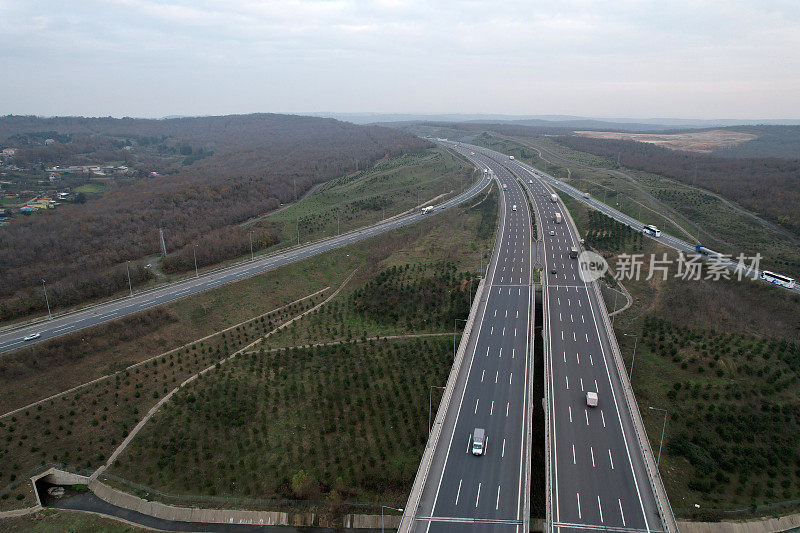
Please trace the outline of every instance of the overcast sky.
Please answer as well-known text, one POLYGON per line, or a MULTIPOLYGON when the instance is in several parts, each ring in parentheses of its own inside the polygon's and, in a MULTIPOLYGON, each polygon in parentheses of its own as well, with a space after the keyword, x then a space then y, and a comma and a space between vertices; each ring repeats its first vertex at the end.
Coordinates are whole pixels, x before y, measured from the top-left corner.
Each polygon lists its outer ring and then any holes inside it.
POLYGON ((281 0, 162 0, 0 0, 0 114, 135 116, 195 115, 261 112, 362 112, 563 114, 604 117, 759 118, 800 118, 800 11, 797 1, 675 1, 671 0, 495 1, 382 0, 378 2, 281 0))

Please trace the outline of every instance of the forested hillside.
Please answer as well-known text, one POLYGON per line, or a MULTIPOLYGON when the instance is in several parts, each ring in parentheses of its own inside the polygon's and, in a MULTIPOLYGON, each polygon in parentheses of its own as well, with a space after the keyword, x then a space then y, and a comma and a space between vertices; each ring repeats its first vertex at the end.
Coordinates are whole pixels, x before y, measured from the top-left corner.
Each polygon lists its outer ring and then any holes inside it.
POLYGON ((562 136, 554 139, 573 149, 607 157, 619 158, 623 166, 663 175, 713 191, 783 226, 796 234, 800 234, 800 160, 793 160, 773 158, 725 158, 671 150, 641 142, 600 139, 575 136, 562 136))
MULTIPOLYGON (((358 126, 329 119, 281 115, 251 115, 162 120, 11 117, 0 118, 0 138, 12 142, 18 134, 39 131, 82 135, 139 136, 203 146, 214 154, 173 170, 174 174, 112 183, 102 198, 79 205, 69 205, 19 220, 0 230, 0 319, 7 319, 43 308, 42 279, 46 279, 51 306, 68 306, 89 298, 107 296, 127 286, 125 262, 131 260, 133 283, 145 280, 150 274, 137 260, 158 252, 158 227, 164 228, 167 250, 174 253, 197 244, 197 262, 204 266, 248 251, 249 235, 236 224, 261 214, 293 198, 293 184, 296 180, 297 196, 315 184, 371 164, 384 157, 422 150, 430 146, 426 141, 395 130, 372 126, 358 126)), ((277 237, 263 229, 253 240, 262 246, 274 243, 277 237)))

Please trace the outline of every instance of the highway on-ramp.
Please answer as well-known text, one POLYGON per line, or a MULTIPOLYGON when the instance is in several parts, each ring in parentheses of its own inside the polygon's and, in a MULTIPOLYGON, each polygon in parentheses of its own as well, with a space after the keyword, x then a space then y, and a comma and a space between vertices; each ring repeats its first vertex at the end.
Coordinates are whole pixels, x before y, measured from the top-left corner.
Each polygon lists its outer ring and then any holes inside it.
MULTIPOLYGON (((0 353, 5 352, 114 320, 233 282, 266 272, 285 265, 389 231, 414 223, 432 215, 418 212, 391 218, 378 224, 280 252, 205 273, 199 276, 135 294, 131 297, 121 298, 80 310, 56 316, 51 320, 45 320, 0 331, 0 353), (27 341, 23 338, 33 334, 40 334, 37 338, 27 341)), ((445 202, 435 206, 434 213, 454 206, 476 195, 488 185, 487 180, 479 179, 469 189, 445 202)))

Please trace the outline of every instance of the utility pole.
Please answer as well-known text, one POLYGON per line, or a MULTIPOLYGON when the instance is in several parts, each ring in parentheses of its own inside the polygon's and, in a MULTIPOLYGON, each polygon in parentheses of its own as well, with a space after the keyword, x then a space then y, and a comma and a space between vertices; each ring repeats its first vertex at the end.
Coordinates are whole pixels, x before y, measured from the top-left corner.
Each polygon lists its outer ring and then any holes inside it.
POLYGON ((340 234, 340 216, 337 212, 337 236, 341 235, 340 234))
POLYGON ((298 246, 300 244, 299 225, 299 216, 296 220, 297 239, 297 242, 298 246))
POLYGON ((129 268, 129 261, 126 261, 126 267, 127 275, 129 283, 130 294, 131 298, 133 295, 132 286, 129 268))
POLYGON ((251 255, 251 261, 255 260, 254 259, 253 247, 252 236, 252 230, 250 231, 249 232, 250 249, 251 255))
POLYGON ((297 178, 293 179, 294 197, 295 204, 297 202, 296 185, 296 179, 297 178))
POLYGON ((48 311, 49 319, 52 320, 52 316, 48 298, 47 296, 46 289, 45 281, 46 280, 42 279, 44 294, 48 311))
POLYGON ((196 272, 196 278, 200 277, 199 276, 197 263, 196 254, 196 250, 198 246, 198 244, 195 244, 192 249, 193 250, 194 264, 196 272))

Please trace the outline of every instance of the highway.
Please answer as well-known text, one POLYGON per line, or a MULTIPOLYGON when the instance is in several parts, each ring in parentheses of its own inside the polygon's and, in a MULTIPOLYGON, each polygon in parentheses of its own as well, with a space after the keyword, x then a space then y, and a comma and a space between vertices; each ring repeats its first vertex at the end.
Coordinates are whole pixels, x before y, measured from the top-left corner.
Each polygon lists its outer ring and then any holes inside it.
MULTIPOLYGON (((136 293, 131 297, 117 299, 72 312, 54 316, 53 320, 45 320, 0 331, 0 353, 13 350, 114 320, 233 282, 266 272, 303 259, 411 224, 433 215, 416 212, 403 216, 389 219, 375 225, 290 249, 282 252, 264 256, 245 262, 207 272, 199 276, 170 284, 152 290, 136 293), (40 337, 25 342, 24 337, 37 333, 40 337)), ((451 208, 476 195, 488 185, 488 180, 479 179, 469 189, 445 202, 435 206, 434 213, 451 208)))
POLYGON ((453 394, 445 409, 441 432, 430 446, 430 468, 417 474, 425 476, 416 508, 407 509, 402 531, 524 531, 526 523, 527 480, 523 479, 529 447, 525 431, 528 418, 527 405, 540 405, 529 398, 530 354, 528 348, 532 320, 530 276, 534 267, 542 266, 546 409, 548 531, 665 531, 674 521, 662 520, 662 513, 672 516, 642 427, 635 401, 621 378, 604 306, 594 285, 583 282, 578 274, 578 260, 569 257, 571 247, 579 247, 579 236, 561 202, 554 202, 544 181, 531 174, 504 155, 475 146, 449 142, 445 145, 465 155, 469 153, 477 165, 490 169, 506 189, 501 206, 500 229, 484 288, 485 300, 480 302, 453 394), (488 439, 486 455, 477 457, 470 453, 469 440, 474 428, 485 428, 488 439), (539 243, 531 241, 531 221, 520 181, 530 194, 541 235, 539 243), (598 393, 598 407, 587 407, 586 392, 598 393), (525 375, 523 382, 504 381, 504 375, 525 375), (556 223, 555 213, 562 213, 562 223, 556 223))
POLYGON ((507 166, 523 181, 535 205, 542 240, 543 270, 546 393, 547 405, 549 526, 552 531, 594 531, 607 529, 645 531, 664 531, 661 513, 671 515, 668 502, 657 501, 656 490, 663 487, 655 469, 648 470, 647 456, 653 452, 638 437, 633 418, 638 416, 638 407, 626 391, 611 345, 613 332, 601 317, 605 310, 594 287, 580 278, 578 260, 570 257, 570 250, 574 247, 580 250, 580 239, 569 214, 560 201, 553 202, 546 180, 520 163, 496 152, 482 151, 507 166), (597 392, 598 407, 588 407, 586 392, 597 392), (562 222, 556 223, 556 213, 562 214, 562 222))
MULTIPOLYGON (((601 212, 617 221, 630 227, 637 231, 641 232, 645 224, 613 208, 582 191, 531 166, 517 160, 513 161, 509 160, 509 164, 523 178, 527 179, 533 177, 540 180, 601 212)), ((757 267, 748 273, 747 268, 751 265, 748 259, 740 266, 737 259, 724 256, 715 256, 716 252, 710 256, 700 256, 705 260, 718 263, 735 273, 737 268, 742 269, 751 278, 755 275, 757 279, 760 275, 760 271, 757 267)), ((683 253, 696 254, 696 244, 687 242, 662 232, 661 237, 647 236, 683 253)), ((796 283, 791 289, 778 285, 778 287, 800 293, 800 286, 796 283)), ((496 153, 498 157, 508 157, 502 154, 496 153)))
POLYGON ((457 147, 457 151, 473 160, 479 168, 490 168, 499 185, 508 187, 501 196, 501 213, 498 234, 471 336, 438 441, 411 527, 413 531, 435 532, 440 531, 524 531, 528 479, 523 474, 530 444, 528 440, 531 362, 529 356, 529 342, 532 324, 532 261, 531 220, 527 203, 518 184, 505 168, 480 155, 471 156, 469 150, 457 147), (470 439, 476 427, 484 429, 487 437, 485 453, 479 456, 471 454, 470 439))

